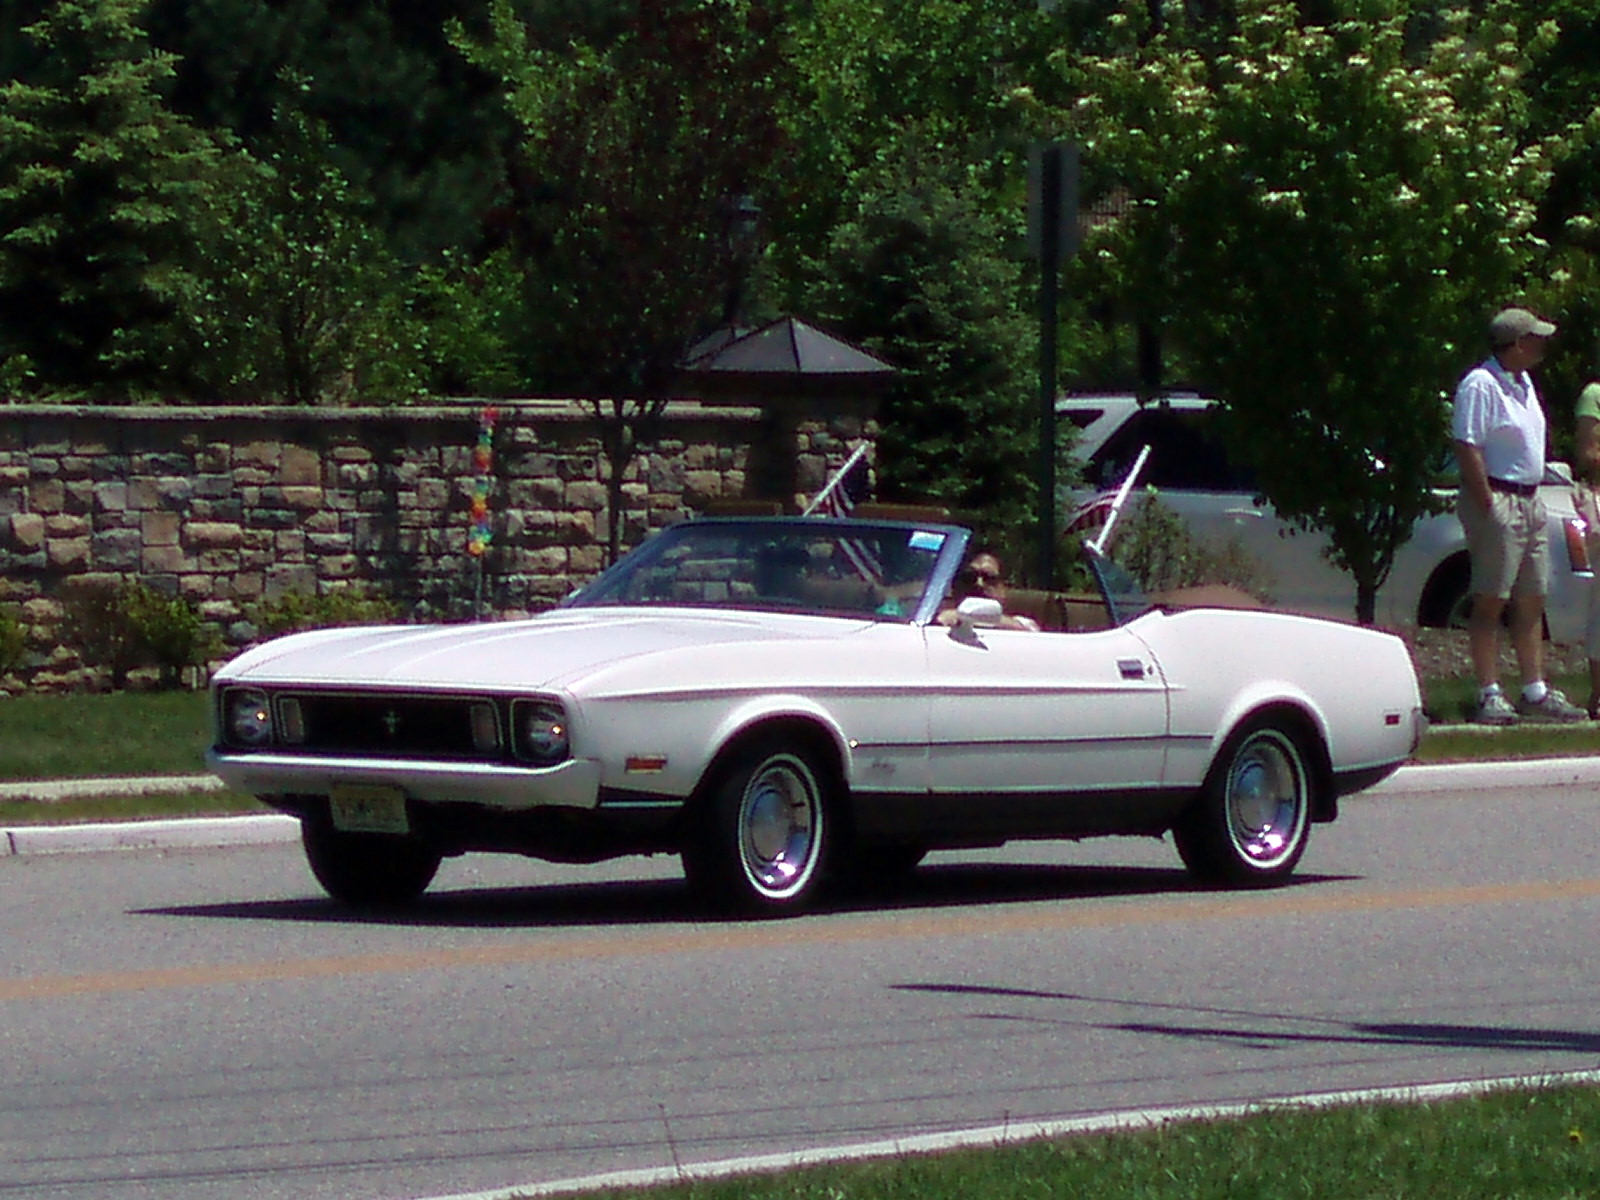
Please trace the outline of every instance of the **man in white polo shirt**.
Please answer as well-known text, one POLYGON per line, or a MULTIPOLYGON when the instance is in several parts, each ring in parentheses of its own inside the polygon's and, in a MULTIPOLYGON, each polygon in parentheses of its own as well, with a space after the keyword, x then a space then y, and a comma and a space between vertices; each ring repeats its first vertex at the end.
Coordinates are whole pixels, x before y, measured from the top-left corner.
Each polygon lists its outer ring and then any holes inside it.
POLYGON ((1543 359, 1546 343, 1557 327, 1524 308, 1512 307, 1499 312, 1489 324, 1492 355, 1465 375, 1455 393, 1451 431, 1462 480, 1456 508, 1465 531, 1471 560, 1472 607, 1469 622, 1469 644, 1479 692, 1475 721, 1491 725, 1508 725, 1524 720, 1565 722, 1587 719, 1587 714, 1546 683, 1543 670, 1543 612, 1549 572, 1545 508, 1536 491, 1544 473, 1547 430, 1545 415, 1529 370, 1543 359), (1509 604, 1510 636, 1523 687, 1514 704, 1504 696, 1498 678, 1500 624, 1509 604))

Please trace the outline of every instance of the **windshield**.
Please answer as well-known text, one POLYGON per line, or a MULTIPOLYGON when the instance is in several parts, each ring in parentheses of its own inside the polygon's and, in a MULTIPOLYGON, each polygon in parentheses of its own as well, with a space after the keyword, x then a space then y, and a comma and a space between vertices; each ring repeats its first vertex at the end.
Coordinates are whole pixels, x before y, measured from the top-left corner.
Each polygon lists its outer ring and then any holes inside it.
POLYGON ((1088 544, 1083 547, 1083 555, 1104 601, 1110 622, 1114 626, 1122 625, 1154 607, 1153 603, 1129 572, 1088 544))
POLYGON ((966 532, 954 527, 865 522, 826 518, 768 518, 691 521, 663 531, 567 601, 566 606, 681 606, 805 613, 909 622, 922 608, 932 580, 947 585, 966 532))

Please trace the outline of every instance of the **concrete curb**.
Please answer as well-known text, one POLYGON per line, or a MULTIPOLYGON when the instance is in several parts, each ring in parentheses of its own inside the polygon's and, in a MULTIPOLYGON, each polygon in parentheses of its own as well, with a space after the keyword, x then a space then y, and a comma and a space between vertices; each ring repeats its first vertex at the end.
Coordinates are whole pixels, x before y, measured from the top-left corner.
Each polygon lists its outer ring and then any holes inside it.
POLYGON ((1600 756, 1519 760, 1498 760, 1491 762, 1415 765, 1403 767, 1386 781, 1354 797, 1378 798, 1394 795, 1441 793, 1472 787, 1491 787, 1515 785, 1538 787, 1571 785, 1590 786, 1600 783, 1600 756))
POLYGON ((0 856, 32 854, 53 854, 116 850, 180 849, 275 844, 299 840, 299 820, 281 813, 227 817, 147 820, 88 824, 19 826, 0 830, 0 856))
MULTIPOLYGON (((249 814, 223 817, 154 819, 93 823, 24 825, 0 829, 0 857, 28 854, 48 854, 111 850, 198 848, 270 844, 294 841, 300 836, 298 820, 283 814, 249 814)), ((25 781, 0 784, 0 799, 49 802, 84 796, 175 794, 224 790, 225 785, 213 774, 186 776, 107 777, 63 780, 25 781)))
MULTIPOLYGON (((70 853, 104 850, 168 849, 277 844, 299 840, 299 820, 280 813, 207 818, 149 820, 62 825, 34 825, 0 828, 0 856, 70 853)), ((1356 800, 1445 793, 1471 788, 1519 785, 1529 787, 1600 785, 1600 756, 1407 766, 1381 784, 1355 796, 1356 800)), ((222 790, 221 781, 210 775, 40 781, 0 784, 0 799, 54 800, 77 795, 142 794, 222 790)))
POLYGON ((0 783, 0 800, 29 800, 50 801, 82 796, 173 794, 224 790, 225 786, 217 776, 211 774, 178 776, 102 777, 56 780, 36 780, 0 783))

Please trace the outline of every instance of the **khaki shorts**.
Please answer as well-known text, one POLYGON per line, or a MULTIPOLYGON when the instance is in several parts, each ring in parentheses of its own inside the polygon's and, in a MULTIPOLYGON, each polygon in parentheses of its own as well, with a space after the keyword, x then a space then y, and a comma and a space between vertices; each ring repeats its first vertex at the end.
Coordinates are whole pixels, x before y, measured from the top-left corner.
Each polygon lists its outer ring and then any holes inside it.
POLYGON ((1457 511, 1465 532, 1471 563, 1471 593, 1506 599, 1515 596, 1548 594, 1549 562, 1546 507, 1537 495, 1526 498, 1491 490, 1491 511, 1485 515, 1463 490, 1458 494, 1457 511))

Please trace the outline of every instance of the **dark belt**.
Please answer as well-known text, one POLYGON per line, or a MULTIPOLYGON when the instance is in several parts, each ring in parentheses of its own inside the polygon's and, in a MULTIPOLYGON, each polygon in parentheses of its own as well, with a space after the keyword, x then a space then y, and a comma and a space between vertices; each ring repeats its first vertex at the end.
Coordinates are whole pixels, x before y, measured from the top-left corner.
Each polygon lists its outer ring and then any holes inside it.
POLYGON ((1537 484, 1522 484, 1491 477, 1487 481, 1489 486, 1492 490, 1524 498, 1531 498, 1537 495, 1537 484))

